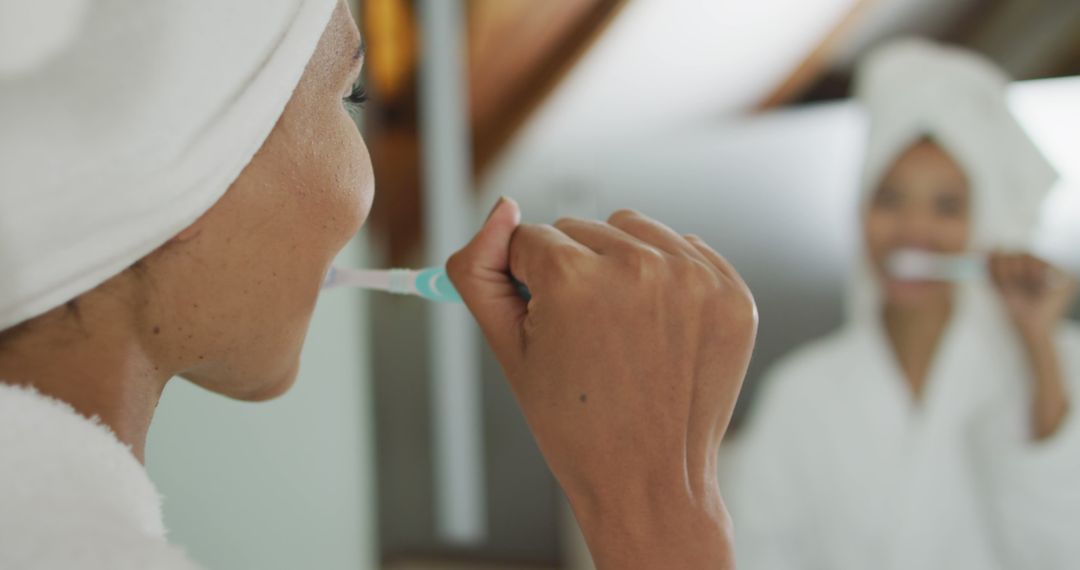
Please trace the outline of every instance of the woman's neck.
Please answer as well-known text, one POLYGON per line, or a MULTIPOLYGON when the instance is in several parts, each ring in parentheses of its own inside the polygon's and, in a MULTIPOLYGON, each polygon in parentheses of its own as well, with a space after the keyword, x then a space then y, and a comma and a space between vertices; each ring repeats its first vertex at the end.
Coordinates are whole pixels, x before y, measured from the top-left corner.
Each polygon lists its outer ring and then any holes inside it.
POLYGON ((134 336, 116 323, 92 328, 82 319, 59 313, 48 315, 14 338, 0 353, 0 377, 4 382, 32 387, 43 394, 68 403, 78 412, 87 417, 96 417, 113 431, 121 442, 128 446, 139 461, 143 461, 146 438, 153 415, 164 387, 171 375, 156 365, 134 336))
POLYGON ((936 349, 945 331, 952 313, 952 296, 943 296, 933 301, 917 305, 905 306, 886 304, 884 311, 884 326, 898 363, 916 400, 921 398, 936 349))

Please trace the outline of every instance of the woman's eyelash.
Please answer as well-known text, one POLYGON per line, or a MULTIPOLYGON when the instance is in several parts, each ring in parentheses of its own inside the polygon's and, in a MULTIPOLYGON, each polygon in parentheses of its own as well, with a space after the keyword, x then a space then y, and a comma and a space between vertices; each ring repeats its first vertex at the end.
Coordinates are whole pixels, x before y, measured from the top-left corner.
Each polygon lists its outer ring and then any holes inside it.
POLYGON ((368 100, 368 94, 361 81, 358 80, 353 86, 349 94, 344 98, 347 104, 355 108, 363 107, 368 100))

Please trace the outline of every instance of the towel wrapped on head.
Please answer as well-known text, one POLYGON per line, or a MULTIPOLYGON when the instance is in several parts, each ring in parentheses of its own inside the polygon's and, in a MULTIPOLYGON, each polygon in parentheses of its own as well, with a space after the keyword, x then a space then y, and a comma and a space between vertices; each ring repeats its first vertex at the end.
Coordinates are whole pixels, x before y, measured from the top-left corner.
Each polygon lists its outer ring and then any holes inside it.
POLYGON ((931 139, 951 155, 966 172, 973 191, 974 225, 972 248, 979 249, 1027 246, 1044 198, 1058 178, 1058 174, 1012 113, 1006 99, 1009 78, 991 62, 969 51, 936 44, 926 40, 910 39, 887 44, 863 59, 857 76, 856 95, 869 115, 870 129, 863 181, 864 197, 870 195, 897 158, 913 144, 924 138, 931 139))
POLYGON ((334 10, 335 0, 234 0, 211 2, 179 0, 0 0, 0 331, 43 313, 101 284, 169 240, 205 212, 224 194, 266 139, 289 100, 334 10))

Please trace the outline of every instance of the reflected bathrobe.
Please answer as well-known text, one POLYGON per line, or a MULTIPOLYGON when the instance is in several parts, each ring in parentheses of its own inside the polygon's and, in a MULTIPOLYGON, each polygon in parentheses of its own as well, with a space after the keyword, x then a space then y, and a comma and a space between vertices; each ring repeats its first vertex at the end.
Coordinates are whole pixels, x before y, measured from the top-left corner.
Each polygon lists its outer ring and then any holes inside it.
POLYGON ((166 542, 158 493, 141 464, 107 427, 77 414, 69 405, 27 389, 0 382, 0 570, 197 570, 181 550, 166 542))
POLYGON ((1064 325, 1058 337, 1073 410, 1054 436, 1036 443, 1029 437, 1030 374, 1015 349, 984 333, 977 318, 951 324, 931 372, 922 401, 915 403, 879 327, 853 325, 808 346, 782 361, 768 378, 746 431, 724 452, 726 467, 720 483, 735 525, 736 551, 740 570, 993 569, 1074 569, 1080 567, 1080 420, 1076 411, 1080 392, 1080 328, 1064 325))
MULTIPOLYGON (((861 255, 851 276, 846 323, 840 330, 787 356, 768 374, 744 431, 721 449, 721 487, 734 522, 739 570, 857 570, 1080 569, 1080 328, 1063 322, 1055 337, 1072 410, 1053 437, 1037 442, 1031 437, 1032 370, 996 291, 986 279, 957 284, 950 322, 936 350, 920 401, 914 399, 883 330, 879 289, 865 255, 861 255)), ((863 208, 889 166, 911 144, 930 136, 964 168, 971 190, 971 250, 1027 249, 1043 198, 1057 178, 1053 169, 1009 111, 1004 95, 1007 79, 989 63, 973 54, 911 40, 880 48, 860 66, 857 90, 870 124, 862 188, 863 208)))

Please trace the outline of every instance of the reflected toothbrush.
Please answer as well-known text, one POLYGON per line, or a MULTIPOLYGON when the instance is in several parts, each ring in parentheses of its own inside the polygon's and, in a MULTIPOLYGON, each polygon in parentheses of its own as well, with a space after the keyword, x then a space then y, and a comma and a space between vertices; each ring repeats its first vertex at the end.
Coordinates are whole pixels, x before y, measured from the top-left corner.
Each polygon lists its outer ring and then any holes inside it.
POLYGON ((918 249, 899 249, 890 255, 886 263, 887 270, 894 277, 901 280, 921 281, 925 280, 954 282, 975 280, 987 276, 988 255, 977 253, 968 253, 953 255, 918 249))
MULTIPOLYGON (((947 254, 920 249, 898 249, 889 256, 886 262, 886 269, 891 276, 897 279, 907 281, 936 281, 959 282, 989 279, 989 254, 974 252, 956 254, 947 254)), ((1067 280, 1051 271, 1046 277, 1046 285, 1053 288, 1064 285, 1067 280)))

